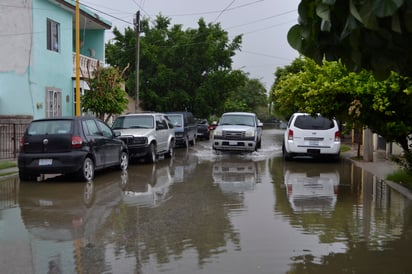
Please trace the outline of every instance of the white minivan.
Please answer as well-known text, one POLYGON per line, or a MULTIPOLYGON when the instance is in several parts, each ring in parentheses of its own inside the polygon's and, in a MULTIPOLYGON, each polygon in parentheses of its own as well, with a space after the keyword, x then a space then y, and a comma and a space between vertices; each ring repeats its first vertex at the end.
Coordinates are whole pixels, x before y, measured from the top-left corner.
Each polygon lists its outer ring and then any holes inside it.
POLYGON ((340 157, 341 142, 339 126, 336 120, 327 118, 320 115, 313 115, 306 113, 294 113, 289 120, 284 135, 284 139, 282 149, 284 159, 289 160, 296 156, 328 157, 335 161, 338 161, 340 157))

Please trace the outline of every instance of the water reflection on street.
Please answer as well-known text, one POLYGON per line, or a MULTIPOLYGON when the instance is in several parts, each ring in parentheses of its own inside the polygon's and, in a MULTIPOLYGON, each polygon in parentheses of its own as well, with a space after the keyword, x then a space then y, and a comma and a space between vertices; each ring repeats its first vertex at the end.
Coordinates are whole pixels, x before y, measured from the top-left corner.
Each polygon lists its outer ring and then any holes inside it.
POLYGON ((198 142, 194 147, 177 149, 174 159, 162 159, 155 164, 133 163, 127 172, 111 170, 96 174, 95 181, 87 184, 57 177, 36 183, 20 182, 15 177, 0 183, 0 263, 8 268, 1 273, 58 273, 281 273, 412 273, 412 268, 408 260, 412 243, 411 205, 409 201, 370 174, 345 161, 337 163, 314 162, 306 159, 285 163, 281 157, 280 130, 265 130, 262 149, 251 154, 234 154, 214 155, 208 141, 198 142))

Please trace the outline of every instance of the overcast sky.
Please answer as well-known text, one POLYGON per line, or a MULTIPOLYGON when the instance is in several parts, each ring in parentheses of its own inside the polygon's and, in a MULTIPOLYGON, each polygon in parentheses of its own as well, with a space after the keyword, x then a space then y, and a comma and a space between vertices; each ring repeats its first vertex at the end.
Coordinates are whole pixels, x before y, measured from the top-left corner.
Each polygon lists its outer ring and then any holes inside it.
MULTIPOLYGON (((197 23, 200 17, 205 19, 206 23, 220 23, 221 27, 228 32, 230 39, 236 35, 243 34, 241 49, 233 59, 233 69, 240 69, 249 73, 251 78, 258 78, 269 89, 274 81, 274 73, 277 67, 282 67, 290 63, 298 56, 298 52, 291 48, 287 41, 287 33, 291 26, 297 23, 298 14, 297 10, 300 0, 184 0, 80 0, 80 2, 96 9, 100 15, 112 22, 112 26, 122 31, 127 26, 133 27, 133 19, 139 9, 142 17, 152 20, 159 14, 171 18, 171 24, 183 24, 183 29, 192 28, 197 28, 197 23)), ((105 37, 109 39, 113 37, 110 29, 105 37)))

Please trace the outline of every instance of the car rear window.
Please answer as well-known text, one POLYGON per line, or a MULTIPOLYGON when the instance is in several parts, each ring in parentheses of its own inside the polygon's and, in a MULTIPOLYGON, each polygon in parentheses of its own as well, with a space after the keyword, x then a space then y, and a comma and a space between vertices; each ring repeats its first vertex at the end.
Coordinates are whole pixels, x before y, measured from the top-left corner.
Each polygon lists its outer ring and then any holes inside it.
POLYGON ((294 121, 294 126, 301 129, 310 129, 325 130, 330 129, 334 127, 334 122, 331 120, 327 118, 321 116, 315 117, 308 115, 299 115, 301 116, 297 116, 295 122, 294 121))
POLYGON ((72 129, 72 121, 70 120, 46 120, 44 121, 33 121, 30 125, 28 129, 28 134, 31 135, 35 135, 56 134, 66 134, 71 133, 72 129))
POLYGON ((177 114, 169 114, 167 115, 169 119, 173 125, 173 126, 178 127, 182 127, 183 125, 183 115, 177 114))
POLYGON ((153 116, 149 115, 141 115, 137 116, 131 116, 119 117, 114 123, 112 127, 114 129, 118 129, 139 128, 154 128, 154 120, 153 116))

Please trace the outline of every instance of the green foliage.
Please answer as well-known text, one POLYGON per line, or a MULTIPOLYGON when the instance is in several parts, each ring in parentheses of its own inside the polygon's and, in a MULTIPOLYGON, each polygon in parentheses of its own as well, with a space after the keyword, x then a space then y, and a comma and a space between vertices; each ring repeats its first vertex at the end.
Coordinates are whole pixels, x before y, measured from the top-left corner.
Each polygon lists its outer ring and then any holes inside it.
MULTIPOLYGON (((237 36, 230 40, 227 32, 223 30, 219 24, 205 23, 203 19, 198 20, 198 28, 183 30, 181 25, 171 25, 169 18, 158 15, 151 25, 148 19, 141 20, 141 30, 144 34, 140 40, 140 66, 139 77, 140 81, 139 96, 140 105, 143 109, 163 112, 177 110, 185 110, 192 111, 197 117, 206 117, 213 113, 219 113, 224 110, 225 103, 230 94, 242 86, 244 82, 239 82, 239 74, 231 70, 232 58, 240 48, 241 36, 237 36)), ((106 46, 106 61, 113 66, 123 67, 128 63, 134 64, 136 59, 135 51, 136 37, 134 30, 127 28, 124 34, 114 30, 114 40, 106 46)), ((130 96, 135 97, 136 72, 134 65, 125 76, 126 89, 130 96)))
POLYGON ((295 70, 295 73, 280 73, 278 80, 271 90, 271 98, 274 109, 288 118, 294 112, 299 111, 312 113, 321 113, 326 116, 333 117, 345 122, 347 126, 359 129, 366 126, 389 141, 397 142, 403 148, 406 168, 412 170, 412 153, 409 143, 412 132, 412 111, 412 97, 411 93, 412 85, 410 78, 401 76, 393 71, 385 81, 377 81, 371 73, 365 70, 358 73, 350 72, 339 62, 329 62, 324 60, 321 66, 309 58, 305 58, 299 70, 295 70))
POLYGON ((396 171, 393 173, 388 175, 387 178, 387 179, 400 184, 412 191, 412 173, 408 170, 403 169, 396 171))
MULTIPOLYGON (((93 75, 89 72, 89 77, 85 79, 90 89, 81 98, 81 105, 84 112, 90 111, 96 114, 100 119, 104 119, 105 114, 108 114, 106 121, 114 114, 121 114, 126 108, 128 103, 127 94, 123 89, 121 84, 123 80, 122 77, 122 73, 117 69, 113 67, 104 67, 98 66, 93 75)), ((127 66, 123 71, 124 73, 127 69, 127 66)))
POLYGON ((17 166, 16 162, 8 161, 1 161, 0 164, 0 169, 4 169, 8 168, 15 167, 17 166))
POLYGON ((412 39, 412 7, 409 0, 394 0, 356 1, 338 0, 334 1, 316 0, 301 0, 299 7, 300 22, 292 27, 288 34, 288 40, 290 45, 304 55, 313 59, 320 65, 325 57, 327 61, 341 59, 348 69, 359 72, 363 69, 372 71, 377 79, 384 79, 390 76, 390 72, 394 71, 405 76, 412 76, 412 69, 410 65, 412 60, 412 52, 410 46, 412 39))
POLYGON ((329 62, 325 61, 321 67, 312 60, 308 58, 303 59, 299 58, 292 63, 293 70, 287 68, 283 71, 278 71, 278 78, 271 90, 270 96, 273 106, 275 112, 286 118, 290 117, 293 113, 298 111, 312 113, 317 113, 319 112, 328 117, 335 117, 342 120, 348 120, 347 110, 347 106, 351 101, 346 95, 349 88, 346 81, 348 73, 343 65, 338 62, 329 62))

